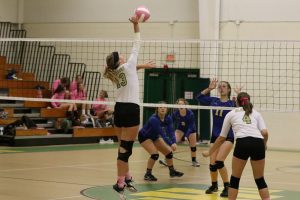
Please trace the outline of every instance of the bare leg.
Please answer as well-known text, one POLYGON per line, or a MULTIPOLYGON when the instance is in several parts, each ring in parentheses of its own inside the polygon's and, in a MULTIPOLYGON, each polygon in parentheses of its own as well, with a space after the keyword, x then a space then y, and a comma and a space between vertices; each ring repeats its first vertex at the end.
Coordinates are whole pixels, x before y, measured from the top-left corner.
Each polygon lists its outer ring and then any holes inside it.
MULTIPOLYGON (((225 141, 221 146, 219 149, 219 151, 216 157, 216 161, 223 161, 223 163, 230 152, 233 146, 233 143, 229 141, 225 141)), ((218 170, 220 174, 223 181, 223 182, 228 183, 229 181, 227 169, 225 166, 223 168, 219 169, 218 170)))
MULTIPOLYGON (((252 160, 250 161, 251 163, 252 168, 253 172, 254 179, 258 179, 264 176, 265 159, 263 159, 261 160, 254 161, 252 160)), ((269 191, 267 187, 262 189, 261 190, 260 188, 259 193, 261 197, 261 199, 266 199, 270 198, 269 191)))
MULTIPOLYGON (((151 155, 156 154, 158 154, 158 152, 152 140, 149 139, 147 140, 142 143, 141 142, 141 146, 151 155)), ((149 157, 147 164, 147 169, 152 169, 156 161, 150 158, 149 157)))
MULTIPOLYGON (((236 177, 237 178, 241 178, 242 173, 247 162, 247 160, 244 160, 237 158, 234 156, 232 160, 232 176, 236 177)), ((228 200, 236 200, 237 198, 238 193, 238 189, 237 189, 230 187, 229 186, 229 191, 228 200)))

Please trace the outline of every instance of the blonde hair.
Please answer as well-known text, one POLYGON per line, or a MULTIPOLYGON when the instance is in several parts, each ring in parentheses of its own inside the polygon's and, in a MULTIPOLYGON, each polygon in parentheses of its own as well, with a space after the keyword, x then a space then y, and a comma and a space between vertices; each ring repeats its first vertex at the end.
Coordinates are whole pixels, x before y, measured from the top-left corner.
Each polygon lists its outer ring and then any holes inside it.
POLYGON ((108 67, 107 66, 104 72, 104 77, 108 79, 114 83, 115 84, 119 83, 118 82, 117 74, 116 71, 108 67))

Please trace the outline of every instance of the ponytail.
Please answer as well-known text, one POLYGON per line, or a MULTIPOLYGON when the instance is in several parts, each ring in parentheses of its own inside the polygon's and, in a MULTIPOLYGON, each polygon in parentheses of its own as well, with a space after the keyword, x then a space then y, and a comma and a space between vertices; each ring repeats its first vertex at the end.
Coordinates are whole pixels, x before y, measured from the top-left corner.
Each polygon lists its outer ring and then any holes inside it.
POLYGON ((245 115, 249 116, 252 112, 253 110, 253 105, 250 101, 250 97, 248 93, 244 92, 243 92, 239 93, 239 94, 237 98, 237 101, 239 106, 243 107, 244 112, 245 110, 245 115))
POLYGON ((112 69, 108 67, 106 67, 104 73, 104 77, 107 78, 115 84, 119 83, 118 82, 117 74, 116 74, 115 70, 112 69))

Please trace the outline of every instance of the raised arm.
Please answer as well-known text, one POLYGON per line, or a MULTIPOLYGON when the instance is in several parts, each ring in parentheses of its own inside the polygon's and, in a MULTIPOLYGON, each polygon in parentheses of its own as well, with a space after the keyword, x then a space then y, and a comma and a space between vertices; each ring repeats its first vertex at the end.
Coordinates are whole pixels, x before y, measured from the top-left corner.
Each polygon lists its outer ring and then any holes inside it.
POLYGON ((209 92, 210 94, 210 91, 214 90, 217 86, 217 82, 219 81, 215 78, 213 78, 210 82, 209 87, 205 89, 202 91, 201 90, 201 94, 207 95, 209 92))
POLYGON ((156 68, 156 64, 155 61, 152 60, 148 62, 143 64, 138 64, 137 66, 137 70, 142 69, 147 69, 156 68))
POLYGON ((136 69, 138 53, 139 53, 140 45, 141 41, 140 34, 140 30, 138 20, 136 16, 134 16, 130 18, 129 21, 133 24, 135 36, 134 43, 131 53, 131 54, 127 62, 127 66, 133 70, 133 68, 136 69))

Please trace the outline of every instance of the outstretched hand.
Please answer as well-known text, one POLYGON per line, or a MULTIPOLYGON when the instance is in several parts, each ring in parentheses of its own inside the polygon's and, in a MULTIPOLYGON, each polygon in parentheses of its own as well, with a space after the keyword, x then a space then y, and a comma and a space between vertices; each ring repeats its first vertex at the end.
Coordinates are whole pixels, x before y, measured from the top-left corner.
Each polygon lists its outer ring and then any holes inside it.
POLYGON ((234 92, 238 95, 241 91, 243 87, 244 86, 238 86, 238 85, 234 88, 234 92))
POLYGON ((148 62, 144 64, 144 68, 156 68, 156 64, 155 61, 151 60, 149 61, 148 62))
POLYGON ((135 15, 131 17, 130 16, 129 21, 134 24, 138 24, 139 22, 138 21, 138 17, 135 15))
POLYGON ((210 82, 209 87, 207 87, 211 90, 215 89, 217 86, 217 82, 219 81, 215 78, 213 78, 210 82))

